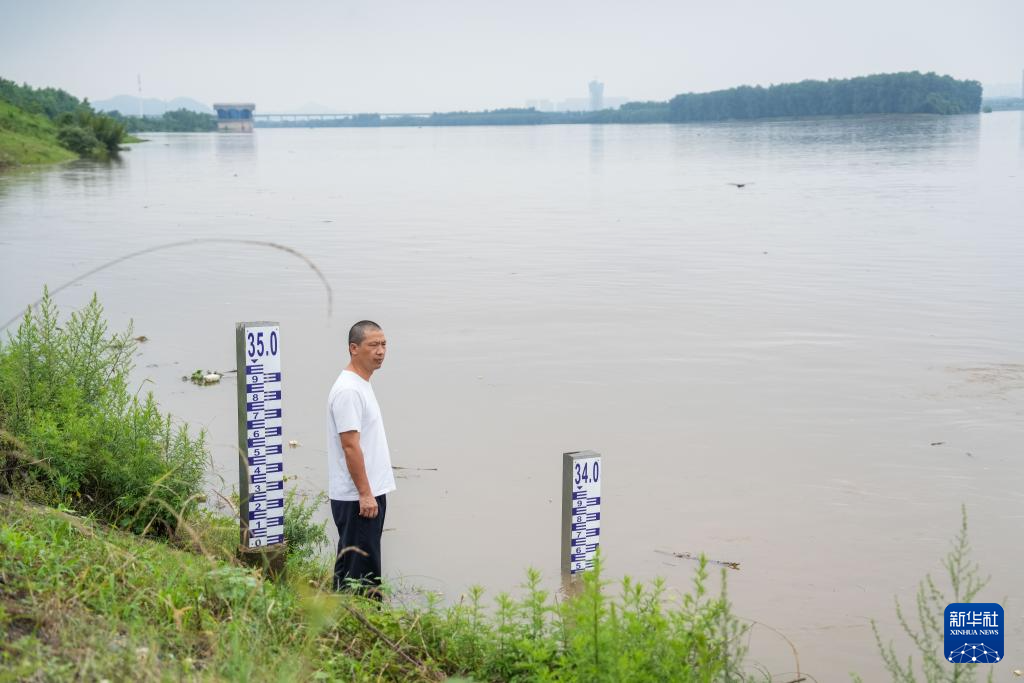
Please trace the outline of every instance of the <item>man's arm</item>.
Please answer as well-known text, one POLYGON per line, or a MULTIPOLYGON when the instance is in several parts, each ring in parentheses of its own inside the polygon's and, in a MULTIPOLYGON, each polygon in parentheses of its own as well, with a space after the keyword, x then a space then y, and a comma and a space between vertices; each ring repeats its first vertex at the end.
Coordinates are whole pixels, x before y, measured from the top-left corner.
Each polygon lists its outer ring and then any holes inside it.
POLYGON ((340 438, 347 468, 352 479, 359 493, 359 514, 364 517, 375 518, 378 514, 378 506, 368 482, 363 452, 360 445, 360 433, 354 430, 341 433, 340 438))

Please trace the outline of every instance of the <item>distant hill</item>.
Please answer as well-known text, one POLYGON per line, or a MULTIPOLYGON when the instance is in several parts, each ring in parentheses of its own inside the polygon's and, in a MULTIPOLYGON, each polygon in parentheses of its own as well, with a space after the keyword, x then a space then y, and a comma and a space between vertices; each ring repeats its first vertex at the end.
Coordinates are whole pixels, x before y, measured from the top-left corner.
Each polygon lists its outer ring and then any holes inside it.
MULTIPOLYGON (((148 116, 161 116, 166 112, 184 109, 200 113, 213 114, 214 110, 210 106, 190 98, 180 97, 168 101, 155 98, 146 98, 142 99, 143 107, 143 115, 148 116)), ((96 111, 117 111, 126 116, 137 116, 139 112, 139 98, 131 95, 119 95, 109 99, 95 101, 91 103, 96 111)))

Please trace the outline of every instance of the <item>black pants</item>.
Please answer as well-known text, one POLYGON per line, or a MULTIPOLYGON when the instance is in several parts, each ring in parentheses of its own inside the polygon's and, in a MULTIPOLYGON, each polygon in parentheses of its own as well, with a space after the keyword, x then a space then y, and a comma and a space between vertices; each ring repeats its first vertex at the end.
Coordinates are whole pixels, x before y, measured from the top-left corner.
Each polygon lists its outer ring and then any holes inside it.
POLYGON ((333 584, 334 590, 353 590, 381 600, 379 589, 381 581, 381 540, 386 508, 386 495, 376 496, 378 515, 372 519, 359 516, 359 501, 330 501, 332 514, 340 536, 335 564, 333 584))

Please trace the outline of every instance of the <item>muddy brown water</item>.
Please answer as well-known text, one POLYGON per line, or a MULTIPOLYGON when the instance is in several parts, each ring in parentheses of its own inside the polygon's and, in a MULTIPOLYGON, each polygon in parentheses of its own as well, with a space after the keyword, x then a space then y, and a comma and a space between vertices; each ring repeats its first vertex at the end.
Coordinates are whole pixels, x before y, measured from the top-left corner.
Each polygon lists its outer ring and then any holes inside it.
POLYGON ((384 568, 394 582, 441 591, 452 601, 473 582, 497 591, 516 588, 529 564, 557 577, 561 452, 591 447, 604 455, 603 536, 608 571, 688 587, 694 563, 664 553, 701 553, 742 566, 728 575, 736 613, 769 626, 753 629, 752 657, 777 674, 796 669, 783 633, 798 649, 802 668, 822 681, 881 676, 868 619, 895 638, 894 595, 910 606, 918 579, 936 574, 967 504, 974 556, 993 579, 983 598, 1004 604, 1008 622, 1006 670, 1024 665, 1024 465, 1021 458, 1024 419, 1024 120, 1012 112, 969 117, 889 117, 680 126, 267 130, 248 135, 154 134, 114 164, 78 163, 0 177, 0 319, 8 319, 41 294, 126 253, 195 238, 271 241, 298 251, 318 265, 334 295, 330 317, 325 284, 294 254, 253 244, 207 242, 146 253, 85 278, 56 297, 68 311, 97 291, 112 322, 145 335, 135 376, 173 415, 210 431, 214 488, 236 483, 234 380, 203 389, 180 381, 195 369, 231 369, 235 320, 280 320, 285 376, 285 437, 302 445, 286 452, 286 469, 306 492, 324 490, 323 401, 343 359, 347 325, 365 316, 381 322, 389 336, 389 358, 374 379, 397 465, 403 469, 388 510, 384 568))

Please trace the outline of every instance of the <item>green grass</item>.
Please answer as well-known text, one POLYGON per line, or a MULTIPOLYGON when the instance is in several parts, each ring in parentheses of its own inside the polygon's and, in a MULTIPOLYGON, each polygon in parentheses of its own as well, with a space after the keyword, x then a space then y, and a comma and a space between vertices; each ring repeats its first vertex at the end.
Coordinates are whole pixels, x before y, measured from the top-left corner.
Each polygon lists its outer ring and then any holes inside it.
POLYGON ((598 572, 591 572, 577 598, 558 600, 541 589, 539 574, 530 571, 521 599, 499 594, 492 609, 483 605, 481 589, 474 589, 459 603, 445 609, 429 598, 425 607, 381 607, 369 600, 321 590, 323 575, 291 569, 285 582, 266 582, 259 574, 208 554, 185 551, 164 540, 145 538, 58 510, 0 496, 0 681, 139 680, 305 681, 310 680, 443 680, 452 674, 480 681, 747 681, 740 671, 742 631, 730 614, 725 598, 704 595, 705 565, 698 570, 693 591, 674 604, 667 600, 660 583, 648 588, 624 579, 618 597, 609 596, 598 572))
POLYGON ((285 679, 302 680, 304 667, 284 675, 296 662, 295 653, 289 651, 305 634, 287 633, 293 622, 277 618, 296 609, 295 594, 285 588, 263 582, 249 572, 48 508, 39 508, 8 499, 0 504, 0 632, 5 634, 0 650, 0 681, 34 680, 159 680, 186 675, 215 679, 242 680, 252 664, 246 664, 248 647, 258 645, 262 650, 252 661, 266 671, 265 680, 285 679))
POLYGON ((53 163, 74 159, 78 156, 62 147, 57 143, 56 126, 45 116, 38 114, 30 114, 8 103, 0 101, 0 169, 20 166, 53 163))

